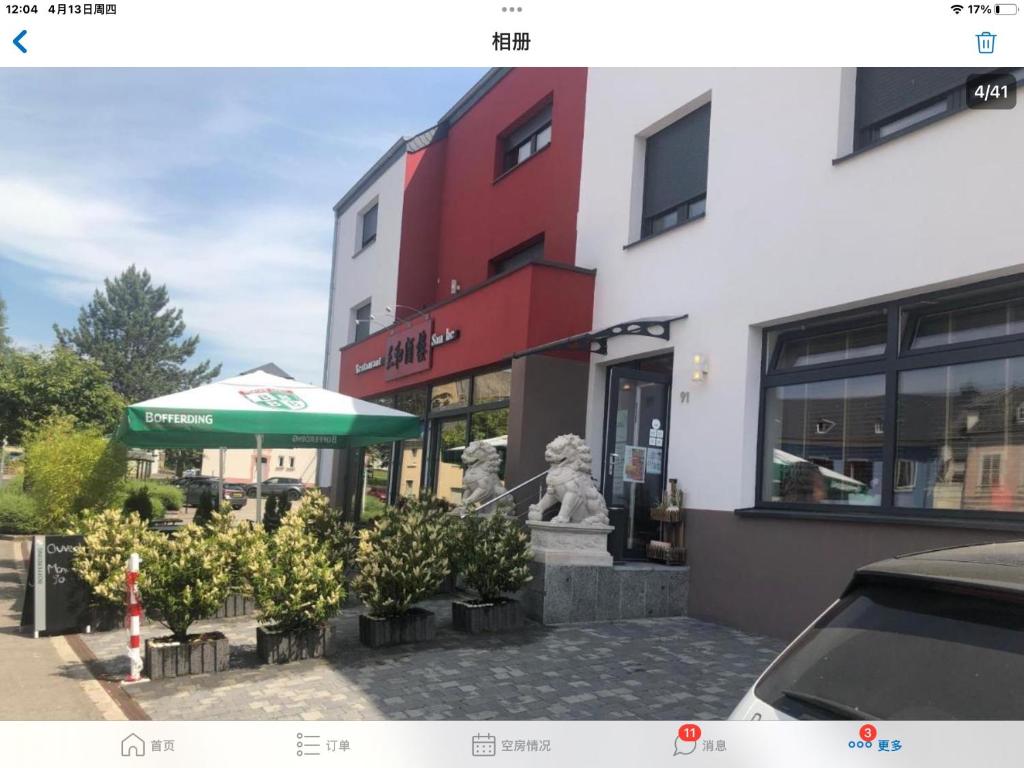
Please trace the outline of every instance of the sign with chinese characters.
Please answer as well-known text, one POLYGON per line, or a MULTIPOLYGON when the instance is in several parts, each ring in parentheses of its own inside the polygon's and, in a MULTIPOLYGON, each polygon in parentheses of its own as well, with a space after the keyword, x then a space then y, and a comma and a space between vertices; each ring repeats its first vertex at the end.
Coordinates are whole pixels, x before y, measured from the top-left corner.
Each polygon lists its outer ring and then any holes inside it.
POLYGON ((391 380, 427 370, 431 368, 433 324, 432 317, 422 316, 413 321, 400 323, 388 333, 387 347, 383 356, 386 380, 391 380))

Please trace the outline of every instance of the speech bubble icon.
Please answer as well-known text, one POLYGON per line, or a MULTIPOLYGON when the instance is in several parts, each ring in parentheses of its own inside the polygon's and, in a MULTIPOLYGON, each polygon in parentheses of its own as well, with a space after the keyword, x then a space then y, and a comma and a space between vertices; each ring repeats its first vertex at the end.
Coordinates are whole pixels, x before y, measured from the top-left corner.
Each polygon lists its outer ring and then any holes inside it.
POLYGON ((674 743, 674 749, 673 756, 692 754, 695 750, 697 745, 696 741, 685 741, 677 736, 674 743))

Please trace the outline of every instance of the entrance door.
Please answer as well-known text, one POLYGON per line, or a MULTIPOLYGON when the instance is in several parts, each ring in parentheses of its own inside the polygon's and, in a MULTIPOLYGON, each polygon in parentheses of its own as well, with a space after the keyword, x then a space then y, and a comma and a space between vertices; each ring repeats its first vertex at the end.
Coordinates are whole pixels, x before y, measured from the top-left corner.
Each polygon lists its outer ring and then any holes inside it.
POLYGON ((633 365, 611 368, 608 393, 603 489, 613 525, 621 529, 612 534, 624 537, 626 558, 645 559, 647 543, 658 536, 659 524, 650 518, 650 509, 660 503, 666 485, 665 472, 668 443, 668 408, 671 374, 659 371, 640 370, 633 365))

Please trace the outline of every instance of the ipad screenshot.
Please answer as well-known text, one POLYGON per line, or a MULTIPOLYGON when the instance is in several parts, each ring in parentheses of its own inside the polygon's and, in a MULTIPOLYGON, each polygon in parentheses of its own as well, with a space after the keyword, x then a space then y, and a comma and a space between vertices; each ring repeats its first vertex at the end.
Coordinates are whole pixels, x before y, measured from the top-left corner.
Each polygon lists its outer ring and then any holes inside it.
POLYGON ((58 768, 341 765, 365 768, 875 766, 1020 766, 1024 736, 1024 113, 1024 23, 1017 3, 633 0, 451 0, 22 2, 0 6, 0 766, 58 768))

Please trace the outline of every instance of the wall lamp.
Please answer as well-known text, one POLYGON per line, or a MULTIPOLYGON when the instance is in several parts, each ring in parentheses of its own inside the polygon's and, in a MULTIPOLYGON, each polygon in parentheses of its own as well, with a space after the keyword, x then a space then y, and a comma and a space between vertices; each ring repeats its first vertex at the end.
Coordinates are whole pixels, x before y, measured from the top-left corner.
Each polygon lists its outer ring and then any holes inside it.
POLYGON ((693 365, 694 367, 691 378, 695 382, 701 382, 705 380, 709 372, 709 362, 707 356, 703 354, 695 354, 693 357, 693 365))
POLYGON ((396 304, 394 305, 385 306, 385 312, 393 317, 397 320, 395 316, 395 310, 398 309, 408 310, 415 313, 420 316, 424 317, 428 317, 429 315, 421 310, 407 305, 396 304))

